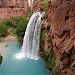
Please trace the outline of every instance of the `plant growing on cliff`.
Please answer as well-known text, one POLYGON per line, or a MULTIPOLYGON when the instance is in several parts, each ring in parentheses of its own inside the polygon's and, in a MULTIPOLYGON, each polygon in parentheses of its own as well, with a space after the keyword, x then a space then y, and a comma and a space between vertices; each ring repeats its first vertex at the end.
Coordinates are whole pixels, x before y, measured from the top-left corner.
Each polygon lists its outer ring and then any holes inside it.
POLYGON ((48 62, 49 62, 51 66, 52 74, 54 74, 56 69, 55 58, 53 50, 53 48, 50 52, 48 62))
POLYGON ((40 51, 44 51, 44 47, 45 39, 45 35, 43 29, 41 29, 40 40, 40 51))
POLYGON ((43 11, 47 9, 48 5, 48 0, 41 0, 42 4, 43 2, 43 8, 42 6, 41 11, 43 11))

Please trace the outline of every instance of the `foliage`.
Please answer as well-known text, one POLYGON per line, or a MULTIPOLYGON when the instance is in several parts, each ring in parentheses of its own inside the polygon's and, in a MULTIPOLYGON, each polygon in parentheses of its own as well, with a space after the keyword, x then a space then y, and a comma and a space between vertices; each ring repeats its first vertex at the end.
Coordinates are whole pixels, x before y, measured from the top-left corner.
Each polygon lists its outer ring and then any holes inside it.
POLYGON ((23 19, 23 20, 19 22, 19 24, 16 28, 16 34, 18 38, 19 42, 21 42, 21 44, 24 36, 24 35, 27 25, 28 21, 23 19))
POLYGON ((3 21, 3 24, 7 26, 7 27, 11 27, 12 25, 12 24, 11 20, 5 20, 7 21, 3 21))
POLYGON ((0 38, 2 36, 6 36, 7 34, 7 26, 1 22, 0 23, 0 38))
POLYGON ((21 22, 24 22, 25 18, 26 17, 21 16, 17 16, 11 19, 11 24, 14 28, 23 23, 21 22))
POLYGON ((3 57, 0 55, 0 65, 1 65, 3 57))
POLYGON ((43 11, 47 9, 48 5, 48 0, 41 0, 42 3, 43 1, 43 7, 39 10, 42 11, 43 11))
POLYGON ((54 54, 53 49, 50 51, 49 60, 49 61, 52 67, 51 66, 52 70, 52 74, 54 74, 56 69, 55 58, 54 54))
POLYGON ((48 17, 48 13, 45 13, 45 17, 43 18, 47 19, 48 17))
POLYGON ((32 12, 30 12, 25 16, 17 16, 9 20, 8 20, 1 22, 0 23, 0 36, 6 36, 8 32, 10 35, 18 36, 17 37, 20 43, 21 42, 22 43, 25 31, 25 30, 27 26, 27 24, 32 14, 32 12))
POLYGON ((29 13, 29 14, 23 17, 20 16, 16 18, 13 19, 15 19, 15 23, 14 21, 16 28, 16 34, 19 42, 22 44, 23 40, 23 39, 27 25, 30 18, 32 14, 32 12, 29 13))
POLYGON ((44 5, 47 9, 48 5, 48 0, 43 0, 44 5))
POLYGON ((49 57, 49 53, 45 51, 44 52, 44 57, 45 61, 48 61, 49 57))
MULTIPOLYGON (((41 29, 40 40, 40 51, 44 51, 44 49, 45 37, 44 31, 45 30, 41 29)), ((43 27, 42 26, 42 28, 43 28, 43 27)))
POLYGON ((40 51, 43 55, 44 60, 48 63, 46 64, 49 65, 50 63, 51 67, 48 68, 51 69, 52 73, 53 74, 54 74, 56 69, 55 58, 54 54, 53 49, 49 52, 51 53, 46 52, 44 48, 45 40, 45 31, 43 25, 42 27, 40 39, 40 51))

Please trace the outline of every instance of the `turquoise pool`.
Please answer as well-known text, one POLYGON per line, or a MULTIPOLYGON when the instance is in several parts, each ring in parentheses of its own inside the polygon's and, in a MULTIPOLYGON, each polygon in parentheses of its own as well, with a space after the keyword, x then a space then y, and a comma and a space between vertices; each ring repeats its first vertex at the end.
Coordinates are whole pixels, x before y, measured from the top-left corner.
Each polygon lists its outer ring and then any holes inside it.
POLYGON ((46 65, 43 59, 39 58, 41 59, 36 60, 28 59, 29 58, 17 59, 15 58, 15 54, 20 52, 21 47, 20 46, 18 42, 16 41, 3 41, 5 42, 1 42, 0 45, 1 50, 0 50, 3 56, 3 62, 0 67, 0 75, 50 75, 50 72, 46 69, 46 65))

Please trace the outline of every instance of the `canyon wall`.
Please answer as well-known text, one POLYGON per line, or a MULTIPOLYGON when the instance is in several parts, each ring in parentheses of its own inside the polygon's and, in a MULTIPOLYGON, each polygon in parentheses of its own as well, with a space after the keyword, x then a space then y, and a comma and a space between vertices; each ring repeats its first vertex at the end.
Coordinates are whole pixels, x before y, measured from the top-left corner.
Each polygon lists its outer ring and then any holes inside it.
POLYGON ((39 0, 0 0, 0 21, 1 21, 5 20, 10 19, 16 16, 23 16, 27 14, 28 12, 33 10, 36 6, 39 0))
MULTIPOLYGON (((54 59, 56 66, 56 70, 59 70, 59 74, 54 74, 57 75, 75 75, 75 0, 52 0, 54 1, 49 0, 49 5, 47 10, 46 13, 48 16, 44 23, 45 27, 45 43, 44 48, 47 53, 48 51, 48 60, 49 58, 50 53, 51 55, 51 50, 53 50, 54 55, 55 59, 54 59)), ((50 69, 50 68, 52 69, 51 63, 50 66, 48 62, 47 66, 48 65, 47 67, 50 69)), ((47 62, 49 61, 47 60, 46 60, 47 62)))
POLYGON ((5 20, 12 18, 16 16, 22 16, 26 14, 27 14, 27 12, 29 8, 28 4, 28 0, 0 0, 0 21, 5 20))

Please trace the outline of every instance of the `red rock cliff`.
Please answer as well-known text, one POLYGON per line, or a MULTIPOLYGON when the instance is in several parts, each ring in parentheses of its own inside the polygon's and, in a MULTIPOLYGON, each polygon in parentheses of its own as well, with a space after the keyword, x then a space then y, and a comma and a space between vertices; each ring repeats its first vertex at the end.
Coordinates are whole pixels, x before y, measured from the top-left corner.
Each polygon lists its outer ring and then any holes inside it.
POLYGON ((16 16, 25 15, 27 13, 28 9, 28 0, 0 0, 0 21, 4 20, 9 19, 16 16))
POLYGON ((50 0, 49 3, 48 12, 47 10, 48 18, 45 22, 45 26, 47 31, 45 37, 46 35, 45 46, 46 44, 45 49, 46 51, 50 52, 50 48, 52 47, 54 52, 55 58, 56 67, 59 67, 60 71, 66 73, 63 75, 75 75, 75 0, 56 0, 52 1, 50 0))

